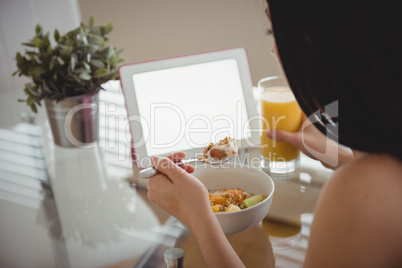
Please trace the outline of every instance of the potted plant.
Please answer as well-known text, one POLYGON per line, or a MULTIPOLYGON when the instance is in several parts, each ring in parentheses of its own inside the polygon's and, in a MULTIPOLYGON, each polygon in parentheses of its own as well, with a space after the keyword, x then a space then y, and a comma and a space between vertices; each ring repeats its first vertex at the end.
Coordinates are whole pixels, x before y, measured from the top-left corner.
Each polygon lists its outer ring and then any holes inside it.
POLYGON ((78 146, 96 141, 98 136, 98 93, 102 88, 102 84, 110 80, 118 79, 118 68, 122 60, 119 56, 120 51, 116 51, 114 47, 104 45, 109 40, 108 35, 112 29, 112 23, 95 27, 93 18, 91 15, 88 25, 81 23, 81 25, 63 35, 56 29, 53 35, 55 43, 52 47, 49 37, 49 32, 44 33, 40 25, 36 25, 34 37, 26 43, 21 44, 27 47, 22 55, 19 51, 16 55, 17 69, 13 75, 26 76, 31 78, 32 82, 25 84, 24 92, 28 98, 19 101, 26 102, 33 112, 37 113, 37 105, 41 106, 41 101, 44 100, 55 143, 61 146, 78 146))

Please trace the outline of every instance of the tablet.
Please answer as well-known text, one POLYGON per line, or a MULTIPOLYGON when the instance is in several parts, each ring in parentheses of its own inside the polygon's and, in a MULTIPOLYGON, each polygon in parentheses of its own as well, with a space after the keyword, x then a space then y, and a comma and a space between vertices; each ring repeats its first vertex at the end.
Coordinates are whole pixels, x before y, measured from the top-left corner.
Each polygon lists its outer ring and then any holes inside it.
POLYGON ((253 97, 252 86, 252 81, 247 54, 245 48, 232 48, 215 51, 122 65, 119 69, 119 74, 127 108, 129 126, 132 136, 132 143, 133 161, 140 167, 150 166, 149 157, 153 155, 167 155, 174 152, 183 151, 187 153, 187 157, 197 157, 202 155, 202 150, 211 142, 217 142, 227 136, 236 138, 239 148, 249 147, 259 143, 257 112, 257 105, 253 97))

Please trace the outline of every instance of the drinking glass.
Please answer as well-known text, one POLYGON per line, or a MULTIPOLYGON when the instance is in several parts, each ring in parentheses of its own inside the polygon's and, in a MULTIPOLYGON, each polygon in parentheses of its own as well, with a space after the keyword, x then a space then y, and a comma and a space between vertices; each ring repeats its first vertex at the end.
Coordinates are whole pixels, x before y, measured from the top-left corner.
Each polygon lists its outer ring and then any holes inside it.
POLYGON ((258 83, 258 87, 260 92, 260 98, 262 126, 261 145, 261 168, 270 173, 278 173, 282 174, 295 171, 300 165, 300 151, 295 147, 286 143, 276 141, 267 137, 265 133, 269 130, 283 130, 291 132, 297 132, 300 127, 302 119, 302 112, 299 107, 291 90, 284 79, 280 76, 274 76, 261 79, 258 83))

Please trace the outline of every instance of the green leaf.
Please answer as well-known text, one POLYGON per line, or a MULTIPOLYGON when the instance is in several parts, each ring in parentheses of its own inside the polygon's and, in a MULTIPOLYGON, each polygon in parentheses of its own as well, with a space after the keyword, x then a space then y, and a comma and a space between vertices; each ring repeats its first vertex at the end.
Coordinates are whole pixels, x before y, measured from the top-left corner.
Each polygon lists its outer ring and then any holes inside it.
POLYGON ((60 35, 57 29, 55 29, 54 32, 54 38, 57 43, 60 39, 60 35))
POLYGON ((27 99, 27 105, 30 106, 34 103, 35 99, 35 96, 31 95, 29 95, 27 99))
POLYGON ((105 68, 105 64, 100 60, 96 59, 94 59, 90 61, 90 64, 95 67, 99 69, 101 68, 105 68))
POLYGON ((44 44, 43 40, 37 37, 34 37, 32 40, 32 42, 36 47, 41 48, 44 44))
POLYGON ((105 76, 109 71, 107 68, 102 68, 97 70, 93 73, 93 77, 98 78, 105 76))
POLYGON ((54 66, 54 62, 52 59, 49 63, 49 69, 50 71, 53 70, 54 66))
POLYGON ((20 66, 23 64, 23 58, 20 52, 18 52, 17 51, 16 56, 17 65, 20 66))
POLYGON ((31 109, 33 113, 37 113, 37 109, 35 103, 32 103, 30 106, 31 109))
POLYGON ((83 43, 86 45, 88 45, 88 40, 86 36, 84 35, 83 34, 82 39, 83 43))
POLYGON ((18 102, 26 102, 26 100, 24 99, 17 99, 18 102))
POLYGON ((71 70, 74 70, 77 62, 77 58, 78 59, 76 54, 72 54, 70 58, 70 64, 71 70))
POLYGON ((38 23, 35 28, 35 32, 37 35, 41 34, 42 30, 42 28, 38 23))
POLYGON ((57 60, 60 65, 64 65, 65 64, 64 60, 60 57, 57 57, 57 60))
POLYGON ((87 72, 82 72, 79 76, 80 79, 85 80, 87 81, 91 79, 91 77, 89 73, 87 72))
POLYGON ((99 30, 100 28, 100 33, 99 34, 100 36, 104 36, 105 34, 105 27, 104 26, 100 26, 99 30))
POLYGON ((91 70, 91 67, 88 63, 84 62, 83 63, 84 67, 89 71, 91 70))
POLYGON ((38 77, 44 73, 45 73, 46 70, 45 70, 44 66, 38 65, 36 66, 34 66, 31 71, 31 72, 33 76, 37 76, 38 77))
POLYGON ((64 57, 65 58, 71 57, 70 56, 73 51, 73 47, 71 46, 63 46, 61 50, 60 51, 60 56, 64 57))
POLYGON ((95 26, 91 29, 91 33, 95 34, 96 35, 100 35, 101 31, 100 30, 100 26, 95 26))
POLYGON ((79 31, 81 38, 86 35, 85 34, 84 28, 82 23, 79 29, 79 31))
POLYGON ((46 46, 46 50, 50 45, 49 36, 49 33, 46 33, 43 38, 43 44, 45 48, 46 46))
POLYGON ((89 27, 92 28, 94 24, 94 17, 91 15, 89 18, 89 27))
POLYGON ((37 98, 40 94, 40 93, 36 91, 39 90, 40 87, 35 87, 37 88, 28 88, 29 93, 36 99, 36 96, 37 98))
POLYGON ((110 58, 110 64, 114 64, 117 63, 117 58, 115 54, 111 56, 113 57, 110 58))
POLYGON ((108 50, 108 54, 107 59, 110 60, 110 59, 115 53, 113 46, 110 46, 108 50))
POLYGON ((113 24, 110 22, 106 24, 104 28, 105 28, 105 34, 107 34, 111 32, 113 28, 113 24))
POLYGON ((32 42, 26 43, 28 42, 24 42, 23 44, 22 42, 22 45, 31 47, 35 47, 35 46, 32 42))
POLYGON ((93 35, 89 38, 88 42, 91 44, 95 44, 100 46, 104 45, 104 41, 105 41, 103 37, 95 35, 93 35))

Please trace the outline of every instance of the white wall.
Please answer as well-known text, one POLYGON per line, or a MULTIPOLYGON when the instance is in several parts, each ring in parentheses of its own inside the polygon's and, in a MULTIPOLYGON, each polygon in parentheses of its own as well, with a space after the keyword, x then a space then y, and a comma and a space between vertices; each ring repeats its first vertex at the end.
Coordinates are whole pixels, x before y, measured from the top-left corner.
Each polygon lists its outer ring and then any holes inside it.
POLYGON ((23 51, 24 47, 20 44, 26 42, 34 36, 34 31, 36 24, 41 24, 45 31, 53 32, 57 27, 62 33, 78 26, 81 19, 78 5, 76 0, 0 0, 0 127, 6 127, 14 124, 20 122, 20 115, 22 111, 29 111, 29 108, 23 103, 16 102, 18 98, 25 98, 23 92, 24 84, 30 80, 24 78, 12 77, 12 73, 16 70, 16 63, 14 59, 17 51, 23 51))
POLYGON ((271 75, 279 74, 277 66, 270 52, 273 40, 272 36, 266 36, 266 29, 270 28, 269 22, 265 12, 266 0, 116 0, 112 2, 108 0, 78 0, 83 20, 87 21, 90 15, 94 15, 95 22, 102 23, 113 22, 114 28, 111 34, 111 39, 110 43, 119 48, 124 48, 123 56, 127 62, 134 62, 194 53, 239 46, 245 47, 248 51, 254 84, 261 78, 271 75))

